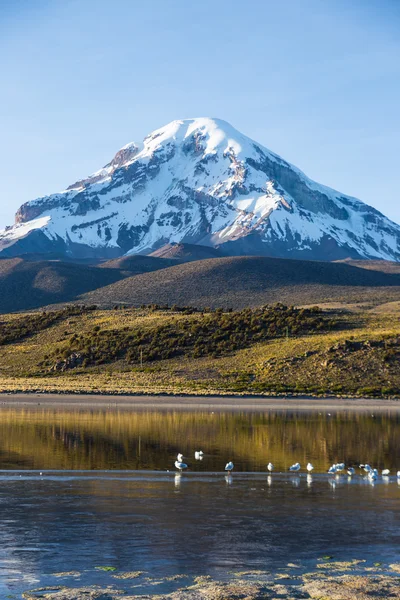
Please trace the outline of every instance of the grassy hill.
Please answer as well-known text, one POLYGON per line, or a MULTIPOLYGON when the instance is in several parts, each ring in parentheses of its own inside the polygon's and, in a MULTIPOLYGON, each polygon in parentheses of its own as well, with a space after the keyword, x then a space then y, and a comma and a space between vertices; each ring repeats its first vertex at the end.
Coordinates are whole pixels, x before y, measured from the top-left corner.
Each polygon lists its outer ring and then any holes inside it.
POLYGON ((246 256, 209 259, 181 264, 153 272, 130 277, 102 289, 93 291, 82 296, 82 300, 105 307, 117 304, 125 304, 137 306, 154 303, 163 304, 193 305, 199 307, 208 307, 236 308, 253 307, 280 301, 294 305, 337 302, 348 303, 366 302, 373 304, 400 300, 400 273, 388 273, 365 269, 342 263, 332 263, 246 256))
POLYGON ((274 394, 337 394, 361 396, 400 396, 400 307, 395 302, 384 311, 378 309, 353 311, 288 308, 282 305, 228 312, 219 310, 203 312, 190 308, 159 309, 155 307, 106 310, 72 307, 57 311, 3 315, 0 320, 0 391, 31 391, 119 393, 274 394))

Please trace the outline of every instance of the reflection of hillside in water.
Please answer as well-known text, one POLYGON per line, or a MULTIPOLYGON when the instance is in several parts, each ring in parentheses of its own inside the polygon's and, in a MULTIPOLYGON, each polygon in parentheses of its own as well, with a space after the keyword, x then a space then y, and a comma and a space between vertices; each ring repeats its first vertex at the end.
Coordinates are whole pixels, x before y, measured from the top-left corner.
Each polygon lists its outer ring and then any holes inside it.
POLYGON ((366 461, 379 467, 400 468, 400 418, 398 414, 381 413, 374 416, 364 413, 350 413, 340 412, 333 415, 298 412, 227 412, 214 414, 210 412, 86 410, 28 410, 4 409, 0 412, 0 468, 77 469, 165 469, 173 467, 172 459, 178 450, 188 455, 192 470, 202 471, 219 470, 226 459, 232 459, 240 470, 265 470, 266 462, 272 460, 278 470, 283 470, 297 460, 303 463, 311 459, 317 471, 325 471, 332 462, 339 461, 353 462, 366 461), (206 456, 202 462, 194 461, 194 449, 202 449, 206 456))

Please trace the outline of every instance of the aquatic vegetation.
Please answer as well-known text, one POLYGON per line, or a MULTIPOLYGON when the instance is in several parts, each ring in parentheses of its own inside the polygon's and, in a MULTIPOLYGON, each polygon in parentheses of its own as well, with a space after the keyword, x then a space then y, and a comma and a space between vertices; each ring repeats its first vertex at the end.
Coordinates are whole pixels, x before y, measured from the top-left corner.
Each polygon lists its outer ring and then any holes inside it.
POLYGON ((262 570, 247 570, 243 571, 240 571, 231 573, 236 577, 238 577, 255 576, 264 575, 266 572, 262 570))
POLYGON ((199 576, 194 578, 194 584, 197 585, 201 585, 208 582, 212 581, 212 577, 207 575, 202 575, 204 576, 199 576))
POLYGON ((330 570, 347 571, 351 569, 356 566, 366 562, 365 560, 360 560, 354 559, 350 561, 339 561, 331 562, 327 563, 317 564, 317 568, 330 570))
POLYGON ((400 573, 400 563, 389 564, 389 568, 393 571, 400 573))
MULTIPOLYGON (((132 571, 130 572, 122 572, 112 576, 115 577, 113 578, 122 580, 127 579, 134 579, 138 578, 146 572, 144 571, 132 571)), ((106 569, 109 570, 111 569, 106 569)))
POLYGON ((346 600, 362 600, 373 597, 375 599, 400 598, 400 583, 398 578, 386 576, 345 575, 338 577, 327 577, 306 582, 302 587, 302 591, 309 595, 302 597, 323 600, 337 599, 346 600))
MULTIPOLYGON (((400 578, 376 573, 372 574, 366 572, 366 568, 361 566, 357 562, 354 566, 354 573, 340 575, 320 572, 316 578, 310 573, 294 577, 295 583, 285 584, 275 582, 277 575, 261 571, 252 571, 259 574, 260 579, 248 581, 244 580, 217 581, 208 576, 195 577, 194 584, 188 587, 183 587, 171 592, 162 594, 147 593, 139 596, 130 594, 128 590, 117 590, 109 586, 104 588, 95 585, 78 588, 59 587, 55 588, 39 588, 24 593, 23 598, 27 600, 36 600, 40 598, 50 600, 139 600, 217 600, 265 600, 269 598, 278 598, 282 600, 307 599, 322 600, 365 600, 372 597, 378 600, 388 598, 400 599, 400 578)), ((289 572, 286 577, 293 578, 289 572)))

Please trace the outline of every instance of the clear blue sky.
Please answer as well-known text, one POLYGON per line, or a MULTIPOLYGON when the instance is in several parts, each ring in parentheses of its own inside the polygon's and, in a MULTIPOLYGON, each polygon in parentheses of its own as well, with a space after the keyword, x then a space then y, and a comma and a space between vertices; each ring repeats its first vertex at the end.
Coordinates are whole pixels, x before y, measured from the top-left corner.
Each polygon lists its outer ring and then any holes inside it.
POLYGON ((399 175, 400 105, 400 0, 198 0, 1 0, 0 23, 1 87, 0 101, 1 167, 0 227, 13 222, 14 212, 22 202, 57 191, 103 166, 123 144, 136 140, 173 119, 206 116, 222 118, 305 171, 311 178, 368 202, 400 223, 399 175))

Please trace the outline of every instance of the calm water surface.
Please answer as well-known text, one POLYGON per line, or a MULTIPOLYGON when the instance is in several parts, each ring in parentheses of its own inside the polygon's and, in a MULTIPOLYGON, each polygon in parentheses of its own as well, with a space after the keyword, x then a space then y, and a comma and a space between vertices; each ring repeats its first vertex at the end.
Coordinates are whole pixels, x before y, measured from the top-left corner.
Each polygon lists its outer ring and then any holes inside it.
MULTIPOLYGON (((391 562, 400 561, 400 488, 395 477, 369 484, 363 477, 327 476, 326 471, 331 462, 369 463, 380 468, 400 469, 400 417, 396 414, 319 413, 251 412, 181 412, 110 410, 77 411, 1 409, 0 420, 0 599, 38 585, 59 585, 58 572, 76 571, 81 575, 64 579, 69 585, 110 582, 111 574, 96 571, 96 566, 109 565, 123 571, 142 570, 157 576, 209 574, 223 578, 230 570, 279 568, 290 562, 311 563, 327 553, 339 559, 361 558, 391 562), (289 474, 286 469, 296 460, 304 464, 310 459, 316 467, 314 476, 289 474), (173 463, 178 450, 186 454, 190 468, 180 476, 174 473, 173 463), (236 468, 231 478, 222 472, 227 460, 233 460, 236 468), (272 478, 263 472, 269 459, 277 466, 272 478), (202 462, 194 460, 194 449, 206 453, 202 462)), ((138 593, 149 591, 150 584, 140 579, 129 584, 138 593)))

